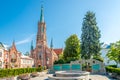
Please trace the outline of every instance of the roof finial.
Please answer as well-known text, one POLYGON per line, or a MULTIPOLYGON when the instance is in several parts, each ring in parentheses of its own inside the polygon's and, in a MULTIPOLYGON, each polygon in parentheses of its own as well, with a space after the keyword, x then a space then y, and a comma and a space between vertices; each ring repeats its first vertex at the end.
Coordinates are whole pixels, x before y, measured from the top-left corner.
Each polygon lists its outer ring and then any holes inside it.
POLYGON ((41 11, 40 22, 44 22, 44 17, 43 6, 43 1, 40 3, 42 3, 41 6, 41 11))

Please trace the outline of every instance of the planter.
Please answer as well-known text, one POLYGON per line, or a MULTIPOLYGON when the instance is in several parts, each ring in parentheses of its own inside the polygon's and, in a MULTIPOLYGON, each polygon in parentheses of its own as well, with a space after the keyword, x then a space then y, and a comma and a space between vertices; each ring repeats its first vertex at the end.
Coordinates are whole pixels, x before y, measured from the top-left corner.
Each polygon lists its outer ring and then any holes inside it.
POLYGON ((31 76, 32 77, 36 77, 40 75, 36 72, 32 72, 34 73, 31 73, 30 77, 31 76))
POLYGON ((19 75, 18 78, 18 79, 25 80, 30 80, 30 78, 29 74, 21 74, 23 75, 19 75))

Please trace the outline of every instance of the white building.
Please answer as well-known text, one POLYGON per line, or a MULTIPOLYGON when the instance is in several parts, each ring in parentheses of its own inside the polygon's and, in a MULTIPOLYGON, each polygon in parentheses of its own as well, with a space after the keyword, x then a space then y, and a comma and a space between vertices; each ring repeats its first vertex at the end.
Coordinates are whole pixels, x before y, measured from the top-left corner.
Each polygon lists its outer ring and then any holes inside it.
POLYGON ((4 68, 4 47, 2 43, 0 41, 0 68, 4 68))
POLYGON ((29 68, 27 67, 31 68, 34 64, 34 59, 33 59, 28 56, 22 55, 21 58, 21 68, 29 68))
POLYGON ((105 66, 106 65, 112 65, 116 64, 115 61, 110 61, 108 57, 106 56, 110 48, 110 45, 107 44, 103 44, 102 47, 101 51, 102 55, 102 56, 104 59, 105 66))

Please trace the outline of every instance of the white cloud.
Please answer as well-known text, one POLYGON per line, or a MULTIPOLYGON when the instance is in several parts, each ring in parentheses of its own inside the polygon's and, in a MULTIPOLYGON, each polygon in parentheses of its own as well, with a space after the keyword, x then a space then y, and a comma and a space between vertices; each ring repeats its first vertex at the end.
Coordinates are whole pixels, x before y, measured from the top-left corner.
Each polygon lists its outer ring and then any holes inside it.
POLYGON ((31 36, 27 38, 20 41, 16 42, 16 45, 19 45, 27 43, 31 41, 35 35, 36 34, 32 34, 31 36))
POLYGON ((9 47, 9 45, 3 44, 4 47, 9 47))

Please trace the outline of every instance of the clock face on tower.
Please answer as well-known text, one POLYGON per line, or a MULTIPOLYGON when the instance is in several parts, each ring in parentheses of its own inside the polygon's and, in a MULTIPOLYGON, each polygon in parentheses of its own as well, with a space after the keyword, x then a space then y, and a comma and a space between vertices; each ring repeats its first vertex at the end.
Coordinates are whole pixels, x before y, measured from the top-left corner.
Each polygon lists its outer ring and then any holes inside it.
POLYGON ((39 45, 38 48, 42 48, 42 45, 39 45))

